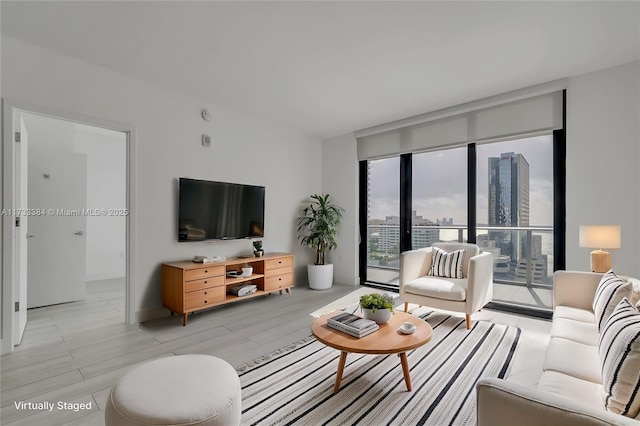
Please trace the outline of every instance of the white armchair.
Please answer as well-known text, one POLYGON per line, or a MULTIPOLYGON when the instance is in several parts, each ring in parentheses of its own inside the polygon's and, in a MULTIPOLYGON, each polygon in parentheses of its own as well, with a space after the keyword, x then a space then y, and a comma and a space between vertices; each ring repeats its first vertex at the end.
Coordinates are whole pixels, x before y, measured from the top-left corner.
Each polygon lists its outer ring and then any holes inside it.
POLYGON ((493 291, 493 257, 491 253, 485 252, 481 253, 477 245, 464 243, 436 243, 431 247, 403 252, 400 259, 400 278, 399 283, 401 300, 405 303, 405 313, 409 303, 414 303, 424 306, 466 313, 466 328, 471 329, 471 314, 478 311, 492 299, 493 291), (446 278, 428 275, 432 265, 432 247, 437 247, 447 252, 452 252, 458 250, 465 250, 462 271, 463 278, 446 278))

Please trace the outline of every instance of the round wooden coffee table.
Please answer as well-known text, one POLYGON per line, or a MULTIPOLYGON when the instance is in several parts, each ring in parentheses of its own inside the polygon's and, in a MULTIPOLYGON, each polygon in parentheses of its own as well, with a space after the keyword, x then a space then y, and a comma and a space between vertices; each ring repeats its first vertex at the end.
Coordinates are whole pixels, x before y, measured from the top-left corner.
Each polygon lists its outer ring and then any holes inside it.
POLYGON ((339 390, 345 364, 348 353, 379 354, 390 354, 397 353, 400 358, 407 390, 411 391, 412 387, 406 351, 422 346, 432 339, 432 328, 427 322, 417 317, 404 312, 396 311, 388 323, 380 325, 379 330, 361 338, 356 338, 327 326, 326 321, 330 318, 342 312, 336 311, 316 319, 312 325, 312 333, 317 340, 330 347, 340 350, 341 352, 334 389, 334 394, 339 390), (406 335, 400 332, 399 327, 405 322, 411 322, 417 327, 413 334, 406 335))

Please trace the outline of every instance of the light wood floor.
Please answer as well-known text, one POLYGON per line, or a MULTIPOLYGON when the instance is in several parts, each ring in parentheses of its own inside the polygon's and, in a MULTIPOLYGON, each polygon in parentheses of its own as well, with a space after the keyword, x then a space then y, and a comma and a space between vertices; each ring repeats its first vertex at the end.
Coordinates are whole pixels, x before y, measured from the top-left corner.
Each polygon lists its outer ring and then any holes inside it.
MULTIPOLYGON (((139 363, 162 357, 191 353, 211 354, 226 360, 236 367, 309 335, 313 318, 309 314, 356 290, 351 286, 335 285, 327 291, 312 291, 305 287, 294 288, 291 294, 274 294, 219 307, 190 316, 188 326, 182 328, 180 316, 174 315, 132 326, 124 324, 124 284, 120 279, 89 283, 86 301, 29 310, 27 328, 22 342, 13 353, 0 358, 1 399, 0 424, 5 425, 104 425, 104 406, 111 387, 126 372, 139 363), (21 401, 39 403, 44 402, 91 403, 91 409, 79 411, 54 409, 51 413, 40 410, 18 409, 15 404, 21 401)), ((484 310, 472 317, 518 326, 523 329, 523 336, 509 379, 527 385, 536 385, 540 372, 551 323, 484 310)))

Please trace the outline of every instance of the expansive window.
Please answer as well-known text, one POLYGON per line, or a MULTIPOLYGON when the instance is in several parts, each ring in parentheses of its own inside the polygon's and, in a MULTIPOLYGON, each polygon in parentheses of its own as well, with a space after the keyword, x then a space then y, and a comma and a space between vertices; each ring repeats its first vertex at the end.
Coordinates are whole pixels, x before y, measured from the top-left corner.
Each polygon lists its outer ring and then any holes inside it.
POLYGON ((431 246, 436 241, 459 241, 466 240, 467 208, 467 147, 458 148, 414 154, 412 159, 411 244, 412 249, 431 246))
POLYGON ((366 236, 367 262, 367 279, 373 282, 393 285, 397 282, 399 267, 400 241, 400 187, 399 183, 400 163, 400 157, 389 158, 369 161, 367 165, 367 204, 366 208, 367 218, 366 236))
POLYGON ((545 135, 424 152, 361 162, 361 171, 366 171, 366 196, 361 200, 366 200, 367 262, 362 279, 368 283, 394 287, 398 285, 399 269, 399 256, 402 251, 402 234, 407 232, 408 249, 427 247, 438 241, 471 241, 494 255, 494 302, 536 309, 551 309, 551 277, 557 265, 554 260, 557 253, 564 258, 563 247, 556 247, 556 241, 563 241, 564 223, 555 223, 564 216, 555 201, 563 190, 557 181, 563 173, 558 173, 558 161, 563 154, 564 136, 549 134, 545 135), (402 190, 405 177, 410 180, 409 190, 402 190))

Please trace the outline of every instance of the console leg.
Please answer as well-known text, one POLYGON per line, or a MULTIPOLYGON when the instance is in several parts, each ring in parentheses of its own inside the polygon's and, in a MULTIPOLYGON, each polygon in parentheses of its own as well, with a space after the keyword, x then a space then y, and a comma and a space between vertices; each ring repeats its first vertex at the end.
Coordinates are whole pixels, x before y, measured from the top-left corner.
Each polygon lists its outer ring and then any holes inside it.
POLYGON ((183 326, 186 326, 187 324, 188 313, 184 313, 183 316, 183 326))

